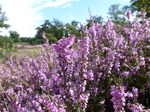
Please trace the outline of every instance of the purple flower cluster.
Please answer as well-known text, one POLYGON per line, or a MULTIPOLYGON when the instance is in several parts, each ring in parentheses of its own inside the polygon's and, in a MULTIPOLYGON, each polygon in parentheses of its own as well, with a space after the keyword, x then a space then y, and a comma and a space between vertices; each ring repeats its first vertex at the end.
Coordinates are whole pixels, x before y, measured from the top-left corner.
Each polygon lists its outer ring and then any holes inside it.
POLYGON ((149 111, 150 107, 150 36, 150 18, 144 18, 145 13, 143 11, 141 20, 135 19, 132 22, 130 19, 131 13, 129 10, 126 14, 129 22, 124 26, 115 25, 114 23, 109 20, 106 24, 93 23, 91 28, 83 27, 83 35, 76 41, 74 40, 78 38, 74 35, 69 36, 71 37, 60 39, 57 44, 49 45, 44 33, 43 36, 46 40, 46 42, 37 56, 26 57, 16 60, 11 57, 9 61, 5 64, 0 72, 0 111, 9 112, 71 112, 92 111, 96 112, 103 111, 107 111, 124 112, 129 111, 136 112, 149 111))
POLYGON ((118 111, 125 112, 124 107, 126 105, 125 101, 126 103, 126 99, 125 99, 127 95, 125 92, 125 87, 123 86, 113 86, 112 84, 111 88, 111 92, 109 93, 113 96, 111 100, 113 103, 113 105, 115 112, 120 112, 118 111))

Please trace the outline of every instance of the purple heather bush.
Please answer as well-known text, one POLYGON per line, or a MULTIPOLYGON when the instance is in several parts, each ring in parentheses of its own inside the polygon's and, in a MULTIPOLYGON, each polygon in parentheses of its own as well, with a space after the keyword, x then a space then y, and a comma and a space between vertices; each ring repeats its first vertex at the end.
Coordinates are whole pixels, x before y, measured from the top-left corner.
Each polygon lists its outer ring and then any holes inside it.
POLYGON ((3 69, 0 73, 0 111, 5 112, 137 112, 150 111, 150 18, 146 18, 144 12, 141 13, 142 17, 139 19, 130 20, 131 13, 129 10, 126 14, 129 22, 123 26, 116 25, 109 20, 104 24, 92 23, 91 27, 83 27, 83 31, 80 38, 76 42, 76 35, 71 35, 70 37, 61 39, 55 44, 49 45, 44 32, 42 37, 46 39, 46 44, 43 44, 42 51, 38 52, 38 56, 26 57, 17 60, 10 57, 10 58, 3 67, 3 69))

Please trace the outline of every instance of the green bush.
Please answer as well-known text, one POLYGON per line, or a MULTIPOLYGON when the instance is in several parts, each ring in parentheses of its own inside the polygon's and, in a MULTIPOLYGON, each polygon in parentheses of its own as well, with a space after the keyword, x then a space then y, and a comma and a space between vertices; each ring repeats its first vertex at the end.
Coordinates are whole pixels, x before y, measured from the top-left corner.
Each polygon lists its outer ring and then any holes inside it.
POLYGON ((11 52, 14 51, 18 50, 17 49, 16 45, 15 47, 14 44, 14 43, 12 39, 7 37, 0 36, 0 58, 4 58, 5 60, 9 57, 11 56, 11 52))
POLYGON ((39 44, 43 44, 44 43, 44 39, 31 38, 30 42, 29 43, 33 45, 39 44))

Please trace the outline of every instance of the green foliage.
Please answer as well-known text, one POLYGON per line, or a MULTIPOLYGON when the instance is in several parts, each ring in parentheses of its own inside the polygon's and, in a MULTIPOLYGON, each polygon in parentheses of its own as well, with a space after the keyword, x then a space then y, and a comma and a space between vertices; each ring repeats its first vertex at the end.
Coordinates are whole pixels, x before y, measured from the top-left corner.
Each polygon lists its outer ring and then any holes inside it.
MULTIPOLYGON (((79 21, 74 20, 71 22, 71 26, 73 26, 76 29, 74 30, 76 33, 75 34, 78 37, 80 36, 80 33, 82 31, 82 27, 83 25, 79 21), (75 30, 76 30, 76 31, 75 30)), ((72 34, 71 32, 70 34, 72 34)), ((74 33, 73 34, 74 34, 74 33)))
POLYGON ((42 39, 42 33, 45 32, 47 33, 49 29, 50 27, 51 29, 52 24, 48 21, 50 20, 45 20, 44 24, 41 25, 36 28, 37 32, 35 36, 35 38, 42 39))
POLYGON ((33 45, 38 44, 43 44, 44 43, 44 39, 40 38, 42 39, 38 38, 31 38, 29 43, 33 45))
POLYGON ((39 44, 43 44, 44 43, 44 39, 42 38, 36 38, 26 37, 22 37, 20 38, 19 38, 21 42, 23 42, 28 43, 32 45, 39 44))
POLYGON ((49 20, 45 20, 45 23, 36 28, 37 32, 35 36, 36 39, 42 39, 43 37, 42 38, 42 34, 44 31, 47 35, 51 43, 52 42, 56 40, 61 38, 62 37, 63 29, 63 24, 58 20, 53 19, 55 20, 51 22, 49 20), (58 39, 55 39, 56 38, 58 39))
POLYGON ((51 22, 52 24, 52 25, 50 29, 47 33, 52 33, 57 40, 61 39, 63 37, 64 27, 63 22, 59 21, 61 20, 55 19, 51 22))
POLYGON ((19 40, 20 35, 15 31, 11 31, 13 30, 9 31, 10 35, 10 38, 15 42, 20 42, 20 38, 19 40))
POLYGON ((50 22, 49 20, 45 20, 45 23, 36 28, 37 32, 35 36, 35 38, 43 39, 42 38, 42 33, 45 32, 50 43, 54 43, 55 42, 63 37, 67 37, 69 33, 70 34, 73 34, 77 36, 79 36, 80 33, 79 33, 81 30, 81 26, 82 26, 80 22, 76 21, 75 20, 70 23, 72 24, 67 23, 65 24, 57 19, 54 19, 54 20, 50 22))
MULTIPOLYGON (((103 21, 103 17, 101 16, 93 16, 92 19, 93 17, 93 22, 96 23, 102 23, 103 21)), ((88 27, 92 26, 92 20, 90 19, 88 19, 86 20, 87 24, 88 27)))
POLYGON ((31 43, 29 42, 33 39, 29 37, 20 37, 20 41, 23 42, 31 43))
POLYGON ((0 28, 7 28, 11 26, 7 24, 4 22, 8 20, 9 19, 5 16, 5 12, 2 12, 2 8, 0 4, 0 28))
POLYGON ((0 58, 3 58, 4 56, 3 50, 1 48, 0 50, 0 58))
POLYGON ((120 8, 120 4, 114 4, 110 6, 109 9, 108 13, 110 16, 111 21, 116 24, 121 25, 125 25, 126 23, 125 12, 127 11, 128 7, 126 6, 120 8))
POLYGON ((57 40, 52 33, 46 33, 46 38, 50 39, 49 40, 49 42, 50 44, 58 42, 57 41, 57 40))
POLYGON ((66 24, 65 25, 66 29, 65 34, 66 36, 69 32, 69 34, 73 34, 79 36, 79 33, 77 29, 76 30, 77 27, 68 23, 66 24))
POLYGON ((1 58, 5 58, 6 59, 4 60, 9 59, 7 58, 11 56, 11 52, 15 50, 16 52, 17 49, 14 45, 13 40, 11 38, 0 36, 0 56, 1 58))
POLYGON ((130 0, 131 4, 130 6, 131 10, 135 12, 135 11, 139 11, 137 12, 145 10, 147 12, 146 16, 149 17, 150 17, 150 0, 130 0))

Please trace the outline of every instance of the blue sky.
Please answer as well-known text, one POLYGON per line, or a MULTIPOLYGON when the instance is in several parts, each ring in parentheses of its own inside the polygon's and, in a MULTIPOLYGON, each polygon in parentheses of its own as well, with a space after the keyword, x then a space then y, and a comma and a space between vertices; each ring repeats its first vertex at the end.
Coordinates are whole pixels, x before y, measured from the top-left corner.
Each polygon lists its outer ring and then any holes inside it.
POLYGON ((97 15, 98 16, 102 15, 100 16, 107 18, 108 8, 109 10, 110 5, 115 4, 128 5, 130 0, 0 0, 0 3, 2 6, 3 11, 5 11, 6 15, 7 16, 9 20, 6 22, 12 26, 7 30, 4 30, 0 29, 2 35, 8 35, 9 37, 8 31, 10 30, 17 31, 20 35, 22 37, 35 37, 33 36, 37 33, 36 32, 35 28, 44 23, 45 20, 50 20, 51 22, 54 18, 57 19, 58 19, 64 23, 69 23, 73 20, 76 20, 80 22, 85 23, 86 19, 89 19, 89 15, 88 8, 89 7, 91 11, 93 16, 97 15))

